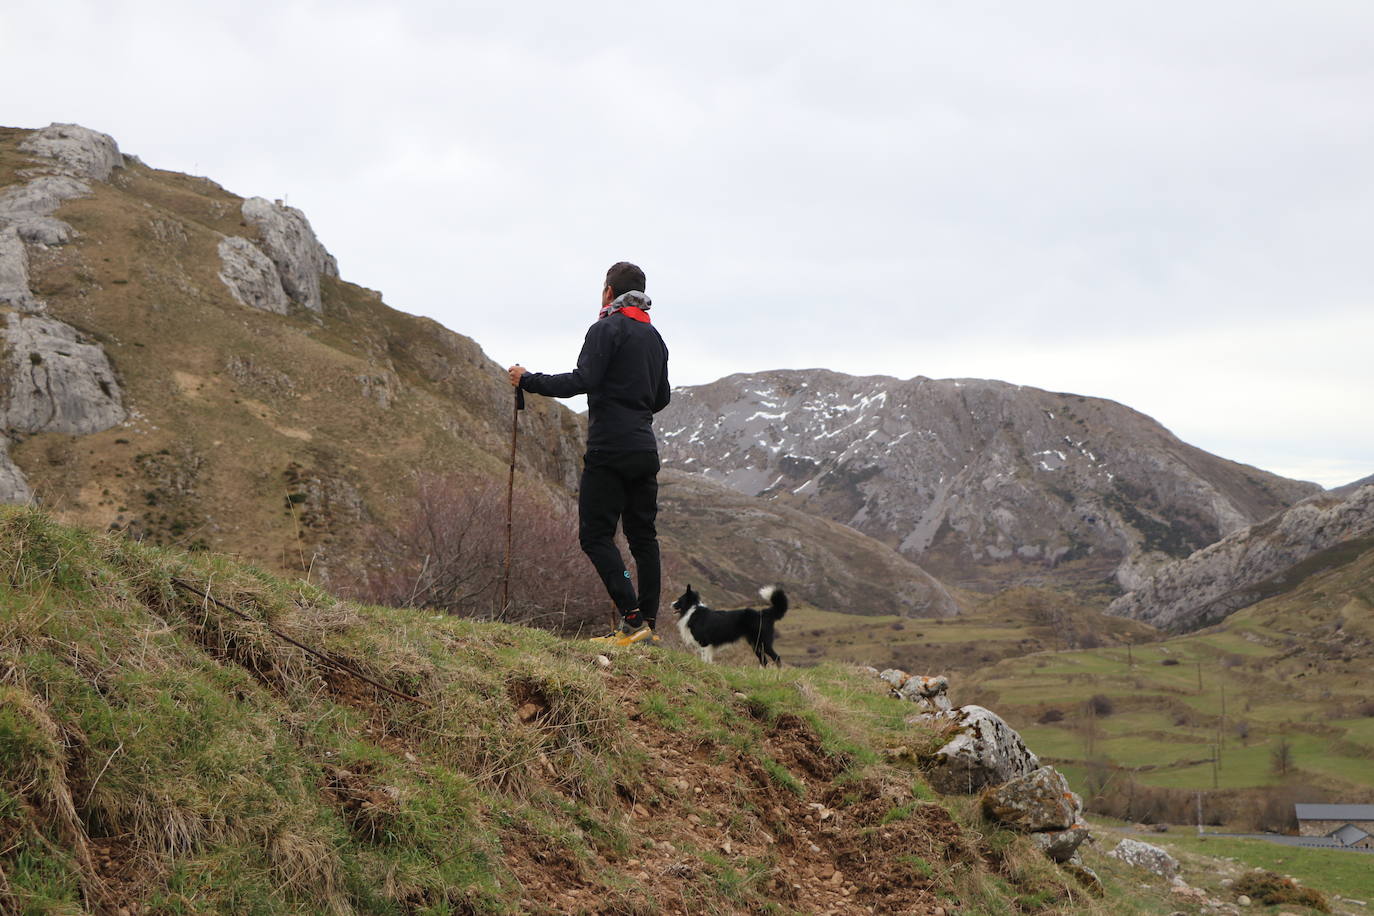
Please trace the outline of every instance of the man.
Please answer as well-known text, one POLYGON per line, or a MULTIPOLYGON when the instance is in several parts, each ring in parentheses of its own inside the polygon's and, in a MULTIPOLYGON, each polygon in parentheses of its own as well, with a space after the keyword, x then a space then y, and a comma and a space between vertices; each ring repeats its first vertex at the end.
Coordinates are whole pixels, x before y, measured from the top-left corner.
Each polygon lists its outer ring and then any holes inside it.
POLYGON ((668 350, 647 314, 651 306, 642 269, 629 262, 618 262, 608 270, 602 292, 600 316, 588 331, 574 371, 558 374, 533 373, 518 365, 508 369, 512 384, 529 392, 558 398, 587 394, 589 429, 579 496, 579 534, 581 546, 592 562, 622 618, 617 630, 602 640, 622 645, 658 638, 653 635, 660 597, 660 556, 656 533, 658 453, 651 418, 671 400, 667 371, 668 350), (638 571, 638 594, 614 540, 617 524, 622 526, 638 571))

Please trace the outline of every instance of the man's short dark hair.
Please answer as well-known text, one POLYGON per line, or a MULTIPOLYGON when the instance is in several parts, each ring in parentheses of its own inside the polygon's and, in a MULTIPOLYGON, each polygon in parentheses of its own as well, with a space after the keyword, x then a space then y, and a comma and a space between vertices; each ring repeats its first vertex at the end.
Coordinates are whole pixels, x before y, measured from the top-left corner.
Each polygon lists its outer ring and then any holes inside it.
POLYGON ((646 279, 643 270, 632 263, 623 261, 615 264, 608 269, 605 283, 612 291, 613 296, 618 297, 629 291, 646 291, 646 279))

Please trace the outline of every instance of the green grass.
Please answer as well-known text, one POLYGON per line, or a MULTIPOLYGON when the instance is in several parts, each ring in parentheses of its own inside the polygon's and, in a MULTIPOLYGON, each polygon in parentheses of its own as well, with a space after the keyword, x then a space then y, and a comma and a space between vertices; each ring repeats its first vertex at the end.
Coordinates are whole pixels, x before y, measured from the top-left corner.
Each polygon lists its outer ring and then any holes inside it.
POLYGON ((1374 572, 1374 550, 1367 550, 1343 565, 1332 566, 1207 630, 1142 645, 1032 655, 1004 660, 978 670, 959 696, 997 708, 1039 754, 1080 767, 1093 754, 1129 771, 1138 784, 1177 789, 1249 789, 1272 786, 1282 781, 1271 762, 1272 747, 1282 738, 1290 742, 1300 778, 1323 789, 1332 800, 1365 796, 1374 786, 1374 768, 1368 764, 1374 743, 1374 719, 1352 714, 1374 693, 1374 668, 1359 641, 1350 639, 1374 625, 1374 609, 1359 596, 1362 585, 1374 572), (1093 718, 1091 742, 1085 703, 1097 694, 1107 696, 1116 710, 1093 718), (1051 708, 1062 714, 1062 721, 1039 723, 1051 708), (1214 774, 1210 759, 1219 743, 1221 764, 1214 774))
POLYGON ((1215 837, 1171 835, 1151 837, 1149 841, 1168 848, 1172 852, 1204 855, 1210 858, 1228 858, 1249 867, 1258 867, 1285 875, 1291 875, 1302 884, 1325 892, 1366 901, 1374 901, 1374 856, 1350 851, 1293 848, 1258 840, 1245 840, 1215 837))

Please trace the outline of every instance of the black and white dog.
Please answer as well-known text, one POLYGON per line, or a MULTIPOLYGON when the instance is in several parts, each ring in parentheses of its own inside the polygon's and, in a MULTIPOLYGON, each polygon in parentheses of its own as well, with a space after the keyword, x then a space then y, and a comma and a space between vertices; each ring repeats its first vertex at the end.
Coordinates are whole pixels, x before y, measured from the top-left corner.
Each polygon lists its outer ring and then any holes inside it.
POLYGON ((783 617, 789 607, 788 598, 779 586, 768 586, 760 589, 759 595, 770 604, 762 610, 750 608, 730 610, 713 610, 701 602, 699 594, 689 584, 684 594, 671 604, 679 615, 678 628, 684 644, 697 649, 705 662, 712 662, 715 648, 744 639, 748 640, 761 665, 766 666, 769 658, 780 667, 781 661, 773 647, 775 622, 783 617))

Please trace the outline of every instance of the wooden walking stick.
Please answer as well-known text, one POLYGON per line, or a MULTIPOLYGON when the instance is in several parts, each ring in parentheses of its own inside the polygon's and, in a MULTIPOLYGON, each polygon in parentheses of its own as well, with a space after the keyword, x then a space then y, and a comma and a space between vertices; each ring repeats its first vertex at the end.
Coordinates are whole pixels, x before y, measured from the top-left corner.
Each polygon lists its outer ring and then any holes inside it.
POLYGON ((509 585, 512 557, 513 529, 513 488, 515 475, 518 435, 518 413, 526 408, 522 389, 516 384, 515 389, 515 399, 512 420, 511 449, 506 507, 506 540, 499 611, 502 616, 509 610, 509 585))

